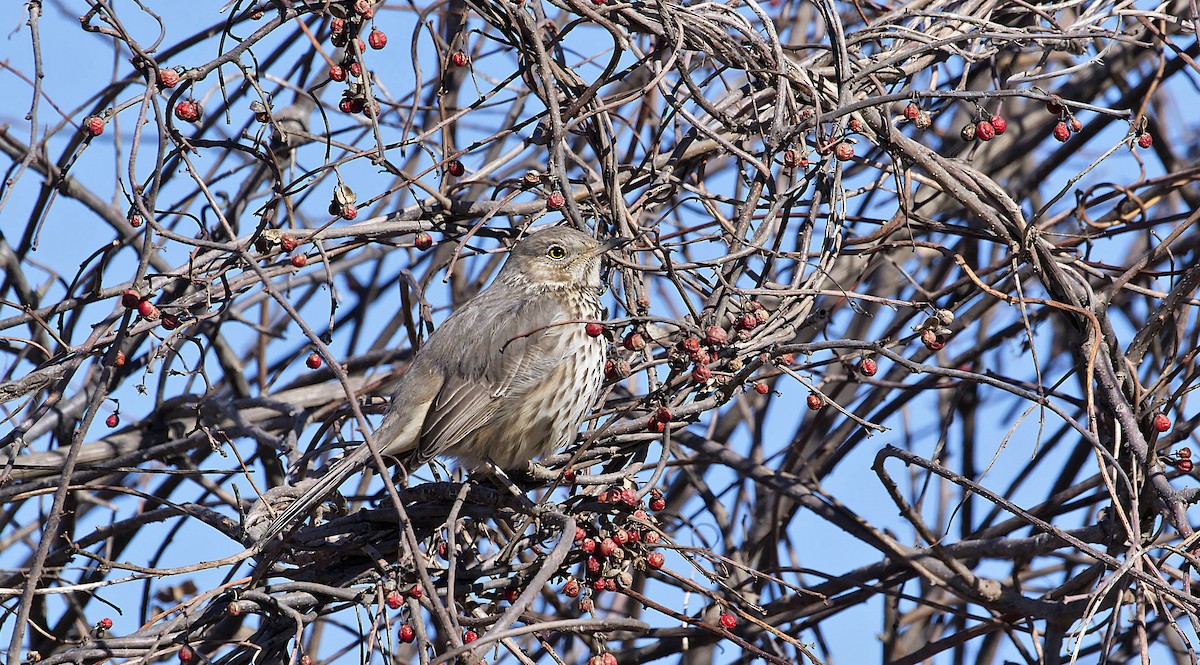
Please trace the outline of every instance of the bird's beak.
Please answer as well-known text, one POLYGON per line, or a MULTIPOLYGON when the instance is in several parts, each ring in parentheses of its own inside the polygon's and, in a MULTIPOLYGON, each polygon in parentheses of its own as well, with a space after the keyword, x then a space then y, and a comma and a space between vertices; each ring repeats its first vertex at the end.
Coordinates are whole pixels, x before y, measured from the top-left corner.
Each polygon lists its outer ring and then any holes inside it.
POLYGON ((618 249, 627 245, 633 241, 633 238, 621 237, 613 237, 603 242, 597 250, 597 254, 603 254, 615 249, 618 249))

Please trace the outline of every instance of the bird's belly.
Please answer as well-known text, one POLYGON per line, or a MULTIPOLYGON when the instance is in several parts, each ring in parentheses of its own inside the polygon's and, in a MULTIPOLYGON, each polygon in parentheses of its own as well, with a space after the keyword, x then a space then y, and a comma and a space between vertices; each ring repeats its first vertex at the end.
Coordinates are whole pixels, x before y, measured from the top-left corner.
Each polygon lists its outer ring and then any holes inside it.
POLYGON ((520 391, 502 397, 503 403, 489 422, 469 435, 454 454, 475 467, 487 460, 504 469, 522 468, 530 461, 564 446, 574 439, 580 425, 596 398, 602 382, 604 345, 599 341, 580 345, 560 363, 556 364, 539 380, 531 381, 520 391))

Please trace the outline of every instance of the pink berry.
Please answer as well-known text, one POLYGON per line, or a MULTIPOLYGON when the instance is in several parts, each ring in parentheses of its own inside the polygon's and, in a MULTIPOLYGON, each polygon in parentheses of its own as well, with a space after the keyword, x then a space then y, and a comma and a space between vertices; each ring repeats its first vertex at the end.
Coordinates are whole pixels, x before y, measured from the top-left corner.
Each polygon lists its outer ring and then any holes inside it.
POLYGON ((556 191, 549 194, 547 198, 546 204, 549 209, 554 210, 560 209, 564 206, 566 201, 565 196, 560 192, 556 191))
POLYGON ((1190 473, 1193 468, 1193 462, 1188 459, 1182 459, 1177 461, 1176 466, 1181 472, 1186 473, 1190 473))
POLYGON ((340 216, 348 221, 356 218, 357 214, 357 209, 355 205, 350 203, 343 205, 340 211, 340 216))
POLYGON ((176 86, 180 79, 179 73, 175 69, 167 68, 157 70, 156 80, 159 86, 163 88, 172 88, 176 86))

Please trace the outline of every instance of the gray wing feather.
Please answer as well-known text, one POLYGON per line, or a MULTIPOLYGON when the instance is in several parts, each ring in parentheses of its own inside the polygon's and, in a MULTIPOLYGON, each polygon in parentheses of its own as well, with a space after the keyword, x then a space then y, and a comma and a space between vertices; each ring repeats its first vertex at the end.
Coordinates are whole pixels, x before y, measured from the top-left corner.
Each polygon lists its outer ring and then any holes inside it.
POLYGON ((426 459, 442 454, 453 444, 489 422, 507 398, 518 397, 563 361, 565 354, 557 339, 565 330, 561 327, 546 327, 568 319, 565 310, 552 296, 502 301, 485 291, 444 322, 430 338, 419 357, 441 364, 447 379, 427 416, 422 430, 419 458, 426 459))

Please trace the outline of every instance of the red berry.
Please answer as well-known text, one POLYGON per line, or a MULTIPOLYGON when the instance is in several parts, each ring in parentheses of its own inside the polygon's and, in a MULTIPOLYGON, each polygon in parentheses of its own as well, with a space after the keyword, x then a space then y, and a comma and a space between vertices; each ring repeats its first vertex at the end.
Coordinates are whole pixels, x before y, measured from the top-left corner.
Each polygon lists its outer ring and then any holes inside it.
POLYGON ((200 106, 195 100, 182 100, 175 108, 175 116, 179 119, 186 122, 195 122, 199 120, 202 115, 202 111, 200 106))
POLYGON ((472 643, 478 639, 478 636, 476 632, 472 630, 467 630, 464 634, 463 639, 463 643, 466 644, 472 643))
POLYGON ((384 32, 376 28, 371 31, 368 37, 368 42, 371 48, 377 50, 383 49, 387 43, 387 37, 384 32))
POLYGON ((860 133, 864 131, 865 127, 862 121, 857 118, 851 118, 848 122, 848 129, 852 132, 860 133))
POLYGON ((158 85, 163 88, 172 88, 176 86, 180 79, 179 73, 175 69, 167 68, 162 69, 158 69, 156 77, 158 85))
POLYGON ((1051 114, 1056 116, 1060 116, 1064 111, 1063 106, 1053 100, 1048 100, 1046 103, 1046 110, 1051 114))
POLYGON ((1151 147, 1153 143, 1153 139, 1151 134, 1147 133, 1141 133, 1137 138, 1137 145, 1141 148, 1146 149, 1151 147))
POLYGON ((585 325, 585 331, 588 336, 593 337, 598 337, 602 335, 604 331, 604 327, 600 323, 594 322, 590 322, 585 325))
POLYGON ((358 49, 359 54, 366 51, 366 45, 360 37, 355 39, 358 49))
POLYGON ((561 192, 555 191, 548 195, 546 204, 549 209, 553 210, 557 210, 563 207, 566 201, 565 197, 561 192))
POLYGON ((400 628, 398 632, 398 639, 404 643, 412 643, 415 639, 415 631, 411 625, 405 623, 400 628))
POLYGON ((345 20, 342 18, 333 18, 331 22, 331 33, 339 33, 344 31, 345 25, 345 20))
POLYGON ((302 268, 306 266, 308 260, 306 254, 297 254, 291 257, 290 261, 293 266, 297 268, 302 268))
POLYGON ((171 315, 164 315, 161 324, 166 330, 173 330, 179 327, 180 323, 179 319, 175 316, 171 315))
POLYGON ((788 148, 784 151, 782 159, 784 166, 788 168, 795 168, 799 165, 800 161, 799 153, 793 149, 788 148))
POLYGON ((283 250, 287 252, 293 251, 298 245, 297 239, 293 236, 289 235, 283 235, 280 240, 280 244, 283 250))
POLYGON ((1002 116, 996 115, 992 115, 990 119, 990 124, 992 125, 996 136, 1001 135, 1007 130, 1007 121, 1002 116))
POLYGON ((509 587, 504 593, 504 599, 510 603, 515 602, 518 598, 520 594, 520 589, 513 587, 509 587))
MULTIPOLYGON (((649 508, 656 512, 664 510, 666 507, 665 499, 662 497, 654 497, 649 503, 649 508)), ((647 535, 647 541, 649 541, 649 535, 656 535, 654 531, 647 535)))
POLYGON ((1083 127, 1081 121, 1074 117, 1069 118, 1069 125, 1072 132, 1077 133, 1081 131, 1083 127))
POLYGON ((385 603, 390 609, 395 610, 399 608, 403 605, 403 597, 398 591, 392 590, 387 593, 385 599, 385 603))
POLYGON ((151 320, 157 320, 160 315, 159 309, 152 303, 147 300, 141 300, 138 305, 138 312, 144 319, 151 320))
POLYGON ((314 352, 307 357, 306 362, 306 366, 310 369, 314 370, 320 368, 323 362, 321 357, 318 353, 314 352))
POLYGON ((665 564, 665 556, 659 552, 652 552, 647 555, 647 565, 653 569, 659 569, 665 564))
MULTIPOLYGON (((644 537, 644 542, 648 545, 655 545, 661 541, 658 532, 652 531, 647 531, 644 537)), ((665 505, 661 508, 654 508, 655 504, 664 501, 660 498, 657 502, 652 503, 651 507, 657 510, 662 510, 665 506, 665 505)))
POLYGON ((605 537, 601 542, 599 546, 599 553, 604 556, 609 556, 619 549, 618 544, 612 537, 605 537))
POLYGON ((861 373, 866 376, 874 376, 877 372, 878 368, 875 360, 871 358, 864 358, 859 364, 858 368, 861 373))
POLYGON ((623 529, 618 529, 614 534, 613 539, 618 545, 622 545, 627 544, 630 540, 629 535, 627 531, 623 529))
POLYGON ((461 177, 465 172, 465 168, 461 161, 455 159, 447 162, 446 172, 455 177, 461 177))
POLYGON ((456 67, 463 67, 467 66, 469 59, 466 53, 460 50, 453 52, 450 59, 452 64, 456 67))
POLYGON ((667 428, 667 424, 656 420, 651 420, 647 426, 647 431, 651 433, 658 434, 665 432, 667 428))
POLYGON ((1152 419, 1152 426, 1155 431, 1162 433, 1168 431, 1171 427, 1172 424, 1170 419, 1163 413, 1156 413, 1152 419))
POLYGON ((920 113, 920 107, 914 102, 909 102, 905 107, 903 111, 903 116, 910 121, 915 121, 918 117, 920 113))
MULTIPOLYGON (((620 501, 629 506, 636 506, 639 502, 636 490, 632 488, 624 488, 620 493, 620 501)), ((621 534, 621 531, 617 532, 621 534)))
MULTIPOLYGON (((357 78, 361 76, 361 65, 357 62, 352 62, 349 67, 349 74, 357 78)), ((357 108, 354 112, 358 112, 362 110, 361 108, 357 108)))
POLYGON ((761 395, 767 395, 770 391, 770 387, 764 382, 758 382, 754 384, 754 389, 757 393, 761 395))
POLYGON ((133 228, 137 228, 142 225, 143 221, 140 215, 134 214, 127 219, 129 223, 133 228))
POLYGON ((996 136, 996 132, 994 126, 988 121, 982 121, 976 124, 976 137, 982 141, 989 141, 996 136))
POLYGON ((728 332, 719 326, 714 325, 707 328, 705 338, 705 343, 712 347, 720 347, 726 345, 729 340, 728 332))
POLYGON ((785 353, 778 356, 777 363, 784 366, 789 366, 793 364, 794 360, 794 355, 791 353, 785 353))
POLYGON ((611 652, 607 652, 602 655, 602 665, 618 665, 618 662, 615 656, 611 652))
POLYGON ((340 82, 345 81, 347 75, 345 68, 339 65, 335 64, 330 66, 329 73, 329 79, 340 82))
POLYGON ((419 585, 414 585, 408 592, 409 596, 414 599, 420 599, 423 594, 423 588, 419 585))
POLYGON ((118 350, 114 358, 114 365, 118 367, 123 366, 126 362, 126 357, 123 351, 118 350))
POLYGON ((667 423, 671 422, 673 418, 673 414, 668 407, 662 406, 655 412, 655 418, 658 422, 667 423))
POLYGON ((1054 126, 1052 134, 1055 139, 1061 142, 1066 142, 1070 137, 1070 130, 1066 122, 1060 121, 1054 126))
POLYGON ((626 335, 623 341, 624 348, 631 351, 638 351, 645 348, 646 344, 642 336, 636 332, 631 332, 626 335))
POLYGON ((122 306, 128 309, 133 309, 138 308, 142 300, 141 295, 136 291, 131 289, 123 292, 121 299, 122 306))
POLYGON ((848 142, 840 142, 835 149, 835 155, 838 160, 843 161, 847 161, 853 158, 854 154, 854 145, 848 142))
POLYGON ((416 248, 422 251, 430 249, 434 243, 431 235, 423 231, 417 233, 414 239, 414 244, 416 248))
MULTIPOLYGON (((114 413, 109 415, 106 419, 106 425, 110 428, 116 428, 119 424, 119 418, 118 414, 114 413)), ((110 621, 110 627, 111 625, 111 619, 110 621)))
POLYGON ((1187 447, 1183 447, 1177 451, 1178 456, 1182 459, 1190 459, 1192 455, 1191 449, 1187 447))
POLYGON ((177 656, 180 662, 186 663, 192 661, 195 655, 195 654, 191 647, 184 645, 179 649, 177 656))
POLYGON ((744 330, 751 330, 759 325, 758 319, 753 313, 745 313, 737 320, 738 327, 744 330))
POLYGON ((343 205, 339 213, 341 218, 348 220, 352 220, 356 218, 357 214, 357 209, 355 205, 350 203, 343 205))
POLYGON ((1176 466, 1181 472, 1186 473, 1190 473, 1193 468, 1193 462, 1188 459, 1180 459, 1176 464, 1176 466))
POLYGON ((726 629, 732 629, 736 627, 737 623, 737 618, 732 614, 728 613, 724 613, 720 615, 719 621, 721 626, 726 629))
POLYGON ((98 136, 103 133, 105 126, 105 122, 103 118, 99 116, 89 116, 84 123, 84 128, 87 133, 92 136, 98 136))
POLYGON ((569 579, 563 587, 562 592, 565 596, 573 598, 578 596, 580 592, 580 586, 577 580, 573 579, 569 579))
POLYGON ((711 371, 706 365, 697 365, 692 372, 692 379, 697 383, 704 384, 711 376, 711 371))
POLYGON ((807 405, 810 410, 820 410, 824 405, 824 399, 819 395, 815 393, 811 393, 807 398, 807 405))
POLYGON ((579 542, 583 540, 587 537, 587 531, 582 527, 577 526, 575 530, 574 542, 579 542))
POLYGON ((105 630, 111 629, 113 625, 113 621, 107 617, 103 617, 97 624, 98 628, 105 630))
POLYGON ((586 553, 590 554, 595 551, 596 544, 595 540, 592 538, 585 538, 581 543, 581 549, 586 553))

